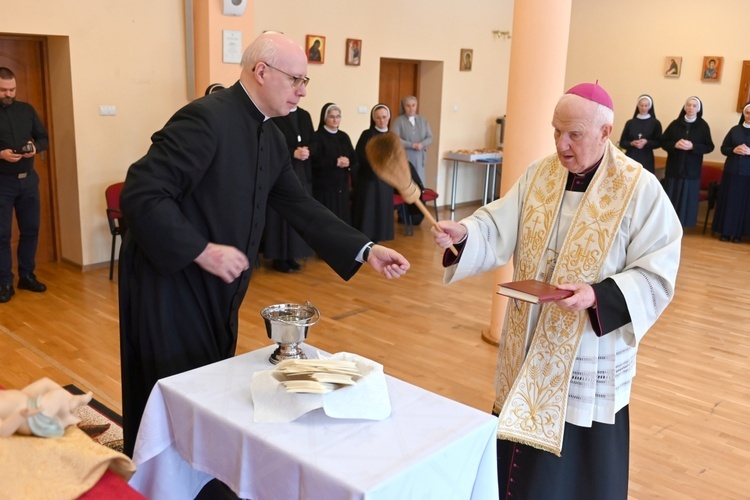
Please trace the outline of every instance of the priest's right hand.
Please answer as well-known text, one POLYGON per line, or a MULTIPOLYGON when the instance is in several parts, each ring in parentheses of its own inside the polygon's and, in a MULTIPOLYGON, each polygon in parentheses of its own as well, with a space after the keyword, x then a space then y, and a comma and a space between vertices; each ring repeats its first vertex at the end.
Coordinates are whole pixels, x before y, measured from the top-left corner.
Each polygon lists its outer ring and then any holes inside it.
POLYGON ((467 228, 463 225, 453 221, 445 220, 443 221, 438 221, 437 225, 433 225, 431 229, 436 245, 444 249, 448 248, 452 245, 461 241, 467 236, 467 228))
POLYGON ((240 277, 242 273, 250 268, 249 260, 246 255, 235 247, 213 243, 209 243, 204 250, 194 261, 204 270, 220 278, 227 283, 231 283, 235 280, 240 277))

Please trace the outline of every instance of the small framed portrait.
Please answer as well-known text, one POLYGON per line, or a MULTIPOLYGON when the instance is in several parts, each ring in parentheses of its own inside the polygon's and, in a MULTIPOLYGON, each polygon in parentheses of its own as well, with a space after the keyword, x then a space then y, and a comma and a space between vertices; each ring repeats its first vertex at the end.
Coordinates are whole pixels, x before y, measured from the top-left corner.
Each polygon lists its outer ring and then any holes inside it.
POLYGON ((715 56, 704 56, 701 74, 701 80, 708 82, 719 82, 721 79, 721 75, 723 67, 723 57, 715 56))
POLYGON ((680 76, 682 65, 682 57, 678 56, 668 56, 665 58, 664 71, 664 77, 678 78, 680 76))
POLYGON ((462 48, 460 51, 460 71, 471 71, 473 62, 473 49, 469 49, 462 48))
POLYGON ((318 35, 306 35, 306 46, 308 63, 323 64, 325 60, 325 37, 318 35))
POLYGON ((361 55, 362 41, 358 39, 346 39, 345 65, 358 66, 360 65, 361 55))

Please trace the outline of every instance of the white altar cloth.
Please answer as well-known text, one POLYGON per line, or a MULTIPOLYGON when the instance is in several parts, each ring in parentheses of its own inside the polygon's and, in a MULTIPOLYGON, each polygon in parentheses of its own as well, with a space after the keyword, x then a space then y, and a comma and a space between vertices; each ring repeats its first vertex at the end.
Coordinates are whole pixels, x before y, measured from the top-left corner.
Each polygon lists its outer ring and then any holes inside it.
MULTIPOLYGON (((242 498, 258 500, 319 499, 333 500, 342 499, 443 499, 498 499, 496 456, 496 417, 388 376, 387 381, 392 407, 392 416, 382 421, 334 419, 317 409, 290 423, 254 423, 250 388, 254 371, 272 369, 268 359, 275 345, 160 380, 150 395, 137 438, 134 459, 138 469, 129 484, 152 500, 193 498, 211 477, 219 478, 242 498)), ((315 348, 304 345, 308 357, 317 357, 315 348)))

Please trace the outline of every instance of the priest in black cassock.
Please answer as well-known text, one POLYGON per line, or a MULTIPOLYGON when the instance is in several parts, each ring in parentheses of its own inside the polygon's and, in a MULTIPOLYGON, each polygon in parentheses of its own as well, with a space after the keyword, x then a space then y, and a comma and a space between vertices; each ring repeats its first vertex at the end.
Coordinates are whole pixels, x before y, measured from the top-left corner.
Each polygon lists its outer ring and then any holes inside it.
POLYGON ((291 39, 279 33, 267 32, 258 37, 244 52, 240 80, 228 89, 199 99, 181 108, 153 138, 148 153, 129 168, 121 198, 121 207, 129 228, 120 254, 120 329, 125 453, 132 456, 140 420, 152 388, 158 379, 231 357, 235 353, 238 331, 238 311, 249 285, 251 272, 250 259, 257 255, 268 206, 276 210, 341 277, 348 281, 365 261, 387 278, 399 277, 410 268, 404 256, 388 248, 373 244, 366 236, 353 229, 308 195, 293 170, 284 137, 269 118, 288 114, 306 94, 307 59, 304 50, 291 39))

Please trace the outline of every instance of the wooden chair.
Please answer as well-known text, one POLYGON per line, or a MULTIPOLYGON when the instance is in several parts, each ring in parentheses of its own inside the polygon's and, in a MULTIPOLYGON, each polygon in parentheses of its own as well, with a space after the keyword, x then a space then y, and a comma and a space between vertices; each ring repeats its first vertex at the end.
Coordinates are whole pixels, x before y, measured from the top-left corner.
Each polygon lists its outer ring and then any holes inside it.
POLYGON ((699 202, 707 201, 706 216, 704 221, 703 232, 705 235, 711 211, 715 208, 715 206, 718 196, 720 182, 723 173, 723 169, 715 166, 702 165, 701 175, 699 197, 699 202))
POLYGON ((120 182, 108 186, 105 191, 105 196, 107 207, 106 212, 110 230, 112 236, 109 280, 113 280, 113 274, 115 257, 116 239, 119 234, 121 238, 126 229, 122 213, 120 210, 120 195, 124 182, 120 182))

